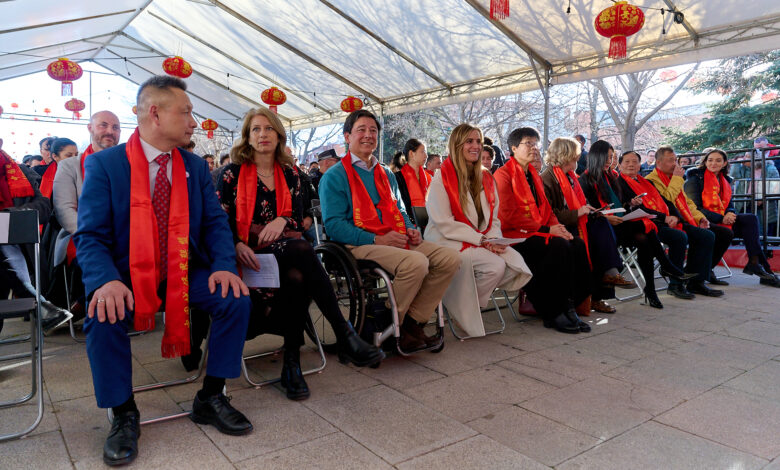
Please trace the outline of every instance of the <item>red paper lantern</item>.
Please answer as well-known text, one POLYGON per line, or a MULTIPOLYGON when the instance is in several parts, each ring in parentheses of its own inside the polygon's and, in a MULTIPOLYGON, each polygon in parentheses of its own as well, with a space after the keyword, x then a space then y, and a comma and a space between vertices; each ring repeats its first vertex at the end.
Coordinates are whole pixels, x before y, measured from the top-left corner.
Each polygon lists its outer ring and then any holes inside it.
POLYGON ((204 130, 208 131, 207 136, 210 139, 212 139, 214 135, 214 130, 218 128, 218 123, 210 119, 205 119, 201 124, 201 128, 204 130))
POLYGON ((0 115, 1 117, 3 113, 3 109, 1 105, 0 107, 0 115))
POLYGON ((276 87, 270 87, 262 92, 261 99, 265 104, 269 105, 270 110, 275 113, 277 112, 277 106, 284 104, 286 101, 286 95, 283 91, 276 87))
POLYGON ((73 90, 73 82, 81 77, 83 73, 82 68, 76 63, 65 58, 59 58, 59 59, 51 63, 47 67, 47 74, 53 79, 62 82, 61 96, 72 96, 73 90))
POLYGON ((56 121, 58 123, 62 122, 61 121, 61 119, 57 118, 56 121))
POLYGON ((659 78, 664 81, 675 81, 678 77, 678 75, 676 71, 669 69, 670 70, 666 70, 662 71, 659 75, 659 78))
POLYGON ((640 8, 629 4, 625 1, 619 1, 599 13, 595 20, 595 28, 598 33, 603 36, 611 39, 609 53, 608 57, 613 59, 626 58, 626 37, 635 34, 643 27, 644 21, 644 14, 640 8))
POLYGON ((47 113, 47 116, 51 113, 51 109, 49 108, 44 108, 44 110, 43 110, 46 115, 47 113))
POLYGON ((490 19, 504 19, 509 16, 509 0, 490 0, 490 19))
POLYGON ((75 120, 80 119, 80 114, 79 112, 85 109, 85 104, 83 101, 73 98, 64 104, 66 110, 73 112, 73 119, 75 120))
POLYGON ((343 100, 340 105, 341 108, 344 112, 349 113, 362 109, 363 105, 363 101, 360 99, 353 96, 349 96, 343 100))
POLYGON ((778 94, 775 92, 767 92, 763 94, 762 93, 761 99, 763 103, 765 103, 774 100, 778 98, 778 94))
POLYGON ((16 110, 20 107, 19 106, 18 104, 14 102, 14 103, 11 104, 11 107, 15 110, 16 110))
POLYGON ((163 70, 170 75, 181 78, 188 78, 193 72, 191 65, 186 60, 179 56, 166 58, 163 62, 163 70))

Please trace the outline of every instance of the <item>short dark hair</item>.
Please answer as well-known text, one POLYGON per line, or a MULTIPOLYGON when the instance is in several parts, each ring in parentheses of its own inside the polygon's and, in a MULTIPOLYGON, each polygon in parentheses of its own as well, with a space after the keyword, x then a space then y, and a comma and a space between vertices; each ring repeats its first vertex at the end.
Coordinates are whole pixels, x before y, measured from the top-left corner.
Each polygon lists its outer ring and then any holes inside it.
POLYGON ((706 169, 706 163, 711 154, 718 153, 723 157, 725 164, 721 171, 721 172, 728 175, 729 163, 728 156, 724 150, 718 148, 714 148, 707 152, 703 157, 699 163, 698 162, 697 168, 702 169, 706 169))
POLYGON ((529 127, 522 127, 512 131, 507 138, 507 142, 510 148, 510 155, 513 156, 512 147, 517 147, 523 139, 523 138, 528 137, 536 138, 538 140, 542 139, 539 133, 535 128, 529 127))
POLYGON ((369 111, 365 109, 360 109, 349 114, 346 119, 344 123, 343 130, 344 133, 351 133, 356 121, 362 117, 366 117, 370 118, 374 120, 377 126, 377 130, 380 131, 381 129, 381 125, 378 119, 374 114, 369 111))
POLYGON ((205 160, 209 159, 209 158, 213 159, 216 157, 212 154, 206 154, 201 157, 205 160))
POLYGON ((754 143, 767 142, 769 142, 768 138, 765 136, 760 136, 754 139, 754 143))
POLYGON ((76 143, 70 139, 66 138, 57 138, 52 141, 50 148, 51 155, 59 155, 60 151, 61 151, 66 147, 71 145, 77 147, 76 143))
POLYGON ((493 140, 488 137, 483 137, 483 144, 488 146, 492 146, 493 144, 493 140))
POLYGON ((39 148, 43 146, 47 141, 50 146, 52 142, 53 141, 58 137, 46 137, 42 139, 41 139, 39 143, 39 148))
POLYGON ((656 151, 656 159, 658 159, 658 156, 665 156, 667 152, 668 153, 673 153, 674 151, 673 147, 672 147, 668 145, 663 145, 665 146, 660 146, 656 151))
POLYGON ((423 143, 417 139, 413 138, 406 141, 404 146, 402 152, 403 157, 407 157, 409 152, 416 152, 423 143))
POLYGON ((220 165, 223 165, 225 161, 226 160, 230 159, 230 155, 228 154, 223 154, 220 158, 220 165))
POLYGON ((441 159, 442 158, 441 155, 437 154, 428 154, 428 158, 426 160, 425 166, 427 167, 430 162, 434 159, 437 158, 441 159))
POLYGON ((191 139, 190 141, 185 148, 187 150, 191 150, 195 148, 196 146, 196 145, 195 141, 191 139))
POLYGON ((580 143, 584 145, 586 141, 586 139, 582 134, 578 134, 573 137, 577 140, 581 142, 580 143))
POLYGON ((633 150, 629 150, 622 153, 618 160, 618 163, 622 164, 624 157, 630 154, 635 154, 640 162, 641 162, 641 157, 638 152, 637 152, 633 150))
POLYGON ((482 150, 489 153, 491 160, 495 157, 495 152, 491 145, 487 144, 489 145, 483 145, 483 146, 482 150))
POLYGON ((161 90, 169 88, 178 88, 184 91, 187 91, 187 85, 185 81, 177 77, 166 75, 157 75, 148 79, 140 85, 136 99, 136 104, 140 106, 140 98, 143 91, 147 88, 153 87, 161 90))

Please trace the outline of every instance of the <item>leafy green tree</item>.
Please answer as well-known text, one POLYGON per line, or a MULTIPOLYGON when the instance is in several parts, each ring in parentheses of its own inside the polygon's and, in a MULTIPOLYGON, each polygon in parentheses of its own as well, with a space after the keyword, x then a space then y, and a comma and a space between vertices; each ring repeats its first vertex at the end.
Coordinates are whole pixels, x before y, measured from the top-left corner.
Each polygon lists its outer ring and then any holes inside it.
POLYGON ((673 128, 664 128, 663 132, 674 147, 681 150, 702 150, 708 147, 741 148, 752 147, 752 140, 761 135, 768 136, 771 142, 776 143, 780 142, 780 129, 777 122, 780 117, 780 101, 775 90, 780 90, 780 50, 770 52, 737 57, 721 60, 718 67, 703 74, 691 88, 696 93, 719 93, 725 96, 723 100, 711 106, 709 110, 710 116, 702 120, 700 124, 689 132, 681 132, 673 128), (757 94, 762 96, 762 101, 757 104, 749 104, 757 94))

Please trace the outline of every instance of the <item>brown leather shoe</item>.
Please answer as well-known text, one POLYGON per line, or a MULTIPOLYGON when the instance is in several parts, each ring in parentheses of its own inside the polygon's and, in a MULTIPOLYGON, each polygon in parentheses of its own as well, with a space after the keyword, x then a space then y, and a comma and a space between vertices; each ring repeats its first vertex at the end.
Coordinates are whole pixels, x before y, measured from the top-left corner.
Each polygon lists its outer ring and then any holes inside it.
POLYGON ((592 306, 591 296, 590 295, 574 308, 578 316, 590 316, 591 304, 592 306))
POLYGON ((602 299, 598 301, 592 301, 590 305, 591 309, 597 312, 604 313, 616 313, 616 308, 612 306, 602 299))
POLYGON ((605 286, 612 286, 620 288, 628 289, 632 289, 637 287, 636 283, 632 281, 625 279, 622 275, 619 274, 615 275, 605 275, 602 279, 602 284, 605 286))
POLYGON ((408 313, 403 319, 400 330, 400 345, 403 350, 410 351, 424 348, 428 346, 427 336, 424 331, 422 326, 417 323, 408 313))

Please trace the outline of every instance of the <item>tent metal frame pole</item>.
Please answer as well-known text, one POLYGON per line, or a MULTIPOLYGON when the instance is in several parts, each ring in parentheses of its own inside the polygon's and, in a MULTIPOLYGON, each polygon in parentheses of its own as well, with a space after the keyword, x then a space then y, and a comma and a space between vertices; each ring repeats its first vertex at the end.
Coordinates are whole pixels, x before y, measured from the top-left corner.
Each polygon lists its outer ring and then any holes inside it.
POLYGON ((71 23, 92 20, 113 16, 132 13, 135 9, 107 13, 103 14, 58 21, 54 22, 32 25, 0 31, 0 34, 5 34, 53 26, 58 26, 71 23))
POLYGON ((543 150, 543 155, 547 155, 546 154, 548 148, 549 134, 549 128, 550 106, 550 71, 548 68, 545 72, 545 85, 543 90, 544 100, 544 113, 543 136, 542 148, 543 150))
POLYGON ((384 163, 384 143, 385 121, 385 116, 384 105, 380 103, 380 114, 379 118, 380 122, 379 145, 379 159, 380 163, 384 163))
MULTIPOLYGON (((685 30, 687 31, 694 43, 698 45, 699 39, 699 35, 687 19, 683 19, 683 23, 682 24, 685 30)), ((677 12, 679 11, 675 5, 672 0, 664 0, 664 2, 668 7, 671 11, 677 12)))
POLYGON ((111 42, 120 34, 143 12, 154 0, 147 0, 137 11, 119 30, 120 31, 116 33, 104 43, 98 51, 97 50, 90 59, 94 59, 102 50, 106 49, 111 42))
POLYGON ((89 71, 89 113, 90 119, 93 114, 92 103, 93 99, 92 84, 92 73, 93 72, 89 71))

